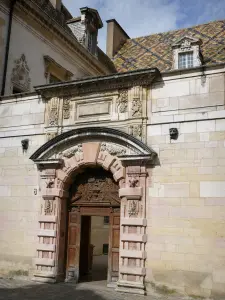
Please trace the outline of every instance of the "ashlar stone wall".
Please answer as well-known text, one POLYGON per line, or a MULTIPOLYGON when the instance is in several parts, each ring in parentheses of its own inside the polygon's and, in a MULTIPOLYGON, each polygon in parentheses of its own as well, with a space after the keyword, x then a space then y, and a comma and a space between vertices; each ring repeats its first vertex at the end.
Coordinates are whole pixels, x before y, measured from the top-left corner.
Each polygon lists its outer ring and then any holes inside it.
POLYGON ((36 167, 29 158, 35 150, 41 146, 45 141, 46 137, 43 133, 44 131, 44 116, 45 104, 36 96, 31 96, 20 98, 9 97, 0 103, 0 218, 1 222, 0 233, 0 274, 3 275, 28 274, 32 266, 32 260, 35 255, 36 249, 38 223, 39 205, 39 199, 38 176, 36 167), (21 143, 24 139, 29 139, 29 146, 27 151, 23 151, 21 143))
POLYGON ((165 285, 173 289, 178 289, 190 295, 213 296, 225 292, 225 163, 225 127, 224 88, 225 78, 223 73, 214 74, 210 70, 203 75, 197 72, 177 76, 165 75, 162 82, 154 84, 148 104, 149 119, 147 128, 148 142, 159 155, 160 165, 152 171, 152 182, 149 190, 148 213, 148 225, 147 264, 148 272, 147 278, 149 290, 153 281, 159 285, 165 285), (178 140, 170 140, 169 128, 177 128, 179 132, 178 140))

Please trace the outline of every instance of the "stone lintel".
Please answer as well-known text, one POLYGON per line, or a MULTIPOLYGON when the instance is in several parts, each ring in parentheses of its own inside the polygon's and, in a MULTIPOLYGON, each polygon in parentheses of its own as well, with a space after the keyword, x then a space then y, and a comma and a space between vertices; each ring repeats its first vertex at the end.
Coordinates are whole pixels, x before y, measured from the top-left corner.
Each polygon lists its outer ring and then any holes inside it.
POLYGON ((55 260, 53 259, 40 258, 36 258, 34 261, 36 265, 47 266, 49 266, 54 267, 55 265, 55 260))
POLYGON ((56 245, 52 244, 38 244, 37 249, 38 250, 44 251, 48 251, 55 252, 56 248, 56 245))
POLYGON ((146 270, 145 268, 131 267, 127 267, 124 266, 120 267, 120 273, 125 274, 135 275, 140 276, 145 276, 146 274, 146 270))
POLYGON ((57 216, 47 215, 40 215, 39 218, 39 222, 50 223, 56 223, 57 221, 57 216))
POLYGON ((146 259, 146 253, 145 251, 129 250, 121 250, 120 252, 120 256, 122 257, 133 258, 146 259))
POLYGON ((141 242, 146 243, 147 241, 147 236, 146 234, 142 235, 134 234, 129 234, 123 233, 125 234, 121 234, 121 240, 124 241, 139 242, 141 242))
POLYGON ((142 196, 142 187, 133 187, 135 188, 130 187, 128 188, 123 188, 119 189, 119 197, 126 197, 129 201, 129 199, 134 200, 140 200, 142 196))
POLYGON ((38 233, 38 236, 47 237, 56 237, 56 230, 52 230, 42 229, 44 230, 40 230, 38 233))
POLYGON ((142 226, 146 227, 147 225, 147 220, 142 218, 122 218, 121 221, 121 225, 136 226, 142 226))

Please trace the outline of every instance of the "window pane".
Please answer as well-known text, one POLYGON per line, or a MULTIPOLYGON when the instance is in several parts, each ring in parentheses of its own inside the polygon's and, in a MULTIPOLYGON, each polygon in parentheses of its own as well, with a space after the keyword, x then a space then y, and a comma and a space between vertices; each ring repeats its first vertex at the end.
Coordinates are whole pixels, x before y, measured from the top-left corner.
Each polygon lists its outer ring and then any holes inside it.
POLYGON ((178 68, 180 69, 184 68, 188 68, 193 67, 193 52, 189 52, 187 53, 180 53, 178 57, 178 68))

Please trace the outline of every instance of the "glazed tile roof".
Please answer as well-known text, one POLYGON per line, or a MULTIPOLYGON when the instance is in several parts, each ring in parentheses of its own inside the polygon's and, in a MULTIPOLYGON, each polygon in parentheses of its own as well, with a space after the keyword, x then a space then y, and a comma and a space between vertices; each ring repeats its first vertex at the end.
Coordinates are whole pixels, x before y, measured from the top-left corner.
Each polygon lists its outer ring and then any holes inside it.
POLYGON ((170 70, 172 69, 173 57, 172 45, 185 36, 187 36, 202 40, 201 51, 203 55, 204 63, 206 65, 217 63, 225 62, 225 20, 208 23, 188 28, 151 35, 127 40, 126 42, 113 58, 113 61, 118 71, 119 72, 132 71, 130 70, 149 68, 158 68, 161 72, 170 70))

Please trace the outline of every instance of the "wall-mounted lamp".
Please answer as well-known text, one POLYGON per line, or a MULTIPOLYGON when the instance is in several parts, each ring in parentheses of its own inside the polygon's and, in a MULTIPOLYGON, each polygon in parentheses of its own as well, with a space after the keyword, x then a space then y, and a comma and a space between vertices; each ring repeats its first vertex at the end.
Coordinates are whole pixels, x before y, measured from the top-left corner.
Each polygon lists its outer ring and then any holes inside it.
POLYGON ((169 132, 170 134, 170 139, 173 140, 171 139, 176 140, 177 140, 179 133, 177 128, 170 128, 169 132))
POLYGON ((21 141, 21 145, 22 145, 23 152, 26 152, 28 150, 29 144, 29 139, 25 139, 21 141))

